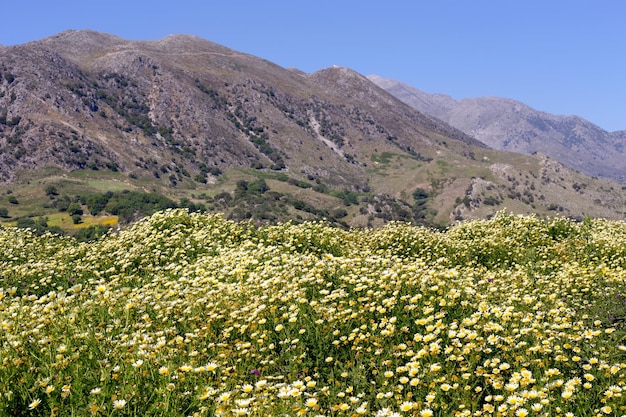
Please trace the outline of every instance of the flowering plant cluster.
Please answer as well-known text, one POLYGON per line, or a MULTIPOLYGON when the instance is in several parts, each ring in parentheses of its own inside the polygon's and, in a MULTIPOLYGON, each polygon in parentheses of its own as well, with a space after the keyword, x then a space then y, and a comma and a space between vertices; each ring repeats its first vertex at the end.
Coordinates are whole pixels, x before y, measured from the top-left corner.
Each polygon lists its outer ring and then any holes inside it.
POLYGON ((463 223, 442 232, 395 222, 377 230, 337 230, 322 223, 286 224, 262 227, 228 221, 219 216, 170 209, 92 243, 78 243, 71 238, 35 235, 27 230, 0 229, 0 415, 205 416, 626 416, 626 223, 592 219, 579 223, 560 218, 549 220, 498 213, 492 220, 463 223))

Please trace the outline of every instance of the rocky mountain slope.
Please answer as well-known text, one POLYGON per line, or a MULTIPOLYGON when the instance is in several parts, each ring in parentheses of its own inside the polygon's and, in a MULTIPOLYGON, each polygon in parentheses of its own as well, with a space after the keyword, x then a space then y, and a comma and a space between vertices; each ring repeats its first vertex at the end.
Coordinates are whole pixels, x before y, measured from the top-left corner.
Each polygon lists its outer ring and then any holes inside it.
POLYGON ((131 41, 92 31, 69 31, 38 41, 0 49, 0 181, 1 205, 7 205, 9 219, 30 214, 14 201, 30 201, 40 214, 49 209, 56 194, 41 192, 51 185, 69 197, 120 189, 144 190, 208 204, 210 209, 240 213, 240 219, 258 216, 253 208, 242 209, 238 199, 247 196, 244 204, 290 205, 284 219, 334 215, 348 225, 374 225, 394 219, 446 224, 456 219, 484 217, 504 208, 520 213, 561 214, 579 218, 587 214, 622 219, 624 192, 615 184, 593 180, 540 155, 526 157, 490 150, 480 141, 431 116, 422 114, 359 74, 347 68, 334 67, 307 74, 188 35, 173 35, 157 41, 131 41), (271 189, 273 194, 250 197, 245 184, 263 179, 259 194, 271 189), (226 195, 236 200, 225 207, 226 195))
POLYGON ((485 97, 457 100, 447 95, 426 93, 406 84, 374 75, 367 78, 419 111, 442 120, 472 136, 494 149, 530 154, 537 152, 543 153, 559 161, 567 166, 593 176, 600 176, 626 182, 626 131, 608 132, 579 116, 558 116, 535 110, 520 102, 509 99, 494 97, 485 97))
POLYGON ((429 144, 434 133, 476 145, 476 141, 440 122, 410 110, 359 75, 345 68, 330 68, 311 75, 303 75, 279 67, 259 58, 239 53, 196 37, 179 35, 152 42, 131 42, 110 35, 86 31, 70 31, 41 41, 9 48, 1 55, 2 97, 0 107, 4 135, 13 152, 4 152, 1 159, 3 180, 11 180, 17 170, 49 164, 70 170, 94 166, 109 166, 140 176, 161 170, 183 179, 179 170, 195 175, 213 167, 252 166, 303 171, 342 185, 351 185, 360 177, 361 147, 368 143, 383 142, 382 149, 403 149, 411 145, 429 144))

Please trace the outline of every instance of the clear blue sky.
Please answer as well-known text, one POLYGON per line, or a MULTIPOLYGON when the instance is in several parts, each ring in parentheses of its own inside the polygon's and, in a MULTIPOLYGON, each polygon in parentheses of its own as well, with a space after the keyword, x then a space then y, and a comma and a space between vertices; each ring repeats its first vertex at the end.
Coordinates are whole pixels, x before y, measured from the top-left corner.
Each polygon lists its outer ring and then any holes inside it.
POLYGON ((626 130, 626 0, 443 0, 416 1, 320 0, 313 1, 207 0, 150 1, 138 0, 80 1, 18 0, 3 8, 0 24, 0 44, 13 45, 43 38, 68 29, 90 29, 109 33, 128 39, 154 40, 172 34, 193 34, 239 51, 259 56, 284 67, 295 67, 310 73, 332 65, 346 66, 364 75, 375 74, 401 81, 427 92, 448 94, 457 99, 469 97, 496 96, 519 100, 536 109, 556 114, 581 116, 607 130, 626 130))

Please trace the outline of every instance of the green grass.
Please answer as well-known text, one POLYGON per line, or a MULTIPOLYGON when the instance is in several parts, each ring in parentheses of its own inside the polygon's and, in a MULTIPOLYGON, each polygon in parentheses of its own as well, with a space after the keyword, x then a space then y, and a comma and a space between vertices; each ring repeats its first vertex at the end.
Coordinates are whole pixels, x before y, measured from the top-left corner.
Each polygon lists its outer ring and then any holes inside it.
POLYGON ((404 156, 406 155, 402 155, 385 151, 378 154, 375 153, 371 155, 371 161, 377 163, 385 165, 390 164, 391 160, 400 156, 404 156))

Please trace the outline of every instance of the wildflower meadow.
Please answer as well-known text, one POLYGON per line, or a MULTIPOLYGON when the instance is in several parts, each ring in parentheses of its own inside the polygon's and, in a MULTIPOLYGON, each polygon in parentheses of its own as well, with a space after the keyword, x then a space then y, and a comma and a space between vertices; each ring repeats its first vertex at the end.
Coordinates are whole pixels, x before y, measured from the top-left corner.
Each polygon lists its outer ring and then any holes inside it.
POLYGON ((543 219, 499 213, 490 220, 463 222, 443 232, 394 222, 380 229, 341 230, 322 223, 285 224, 264 226, 228 221, 221 216, 169 209, 90 243, 13 228, 0 229, 0 416, 285 416, 626 416, 626 223, 601 220, 543 219))

